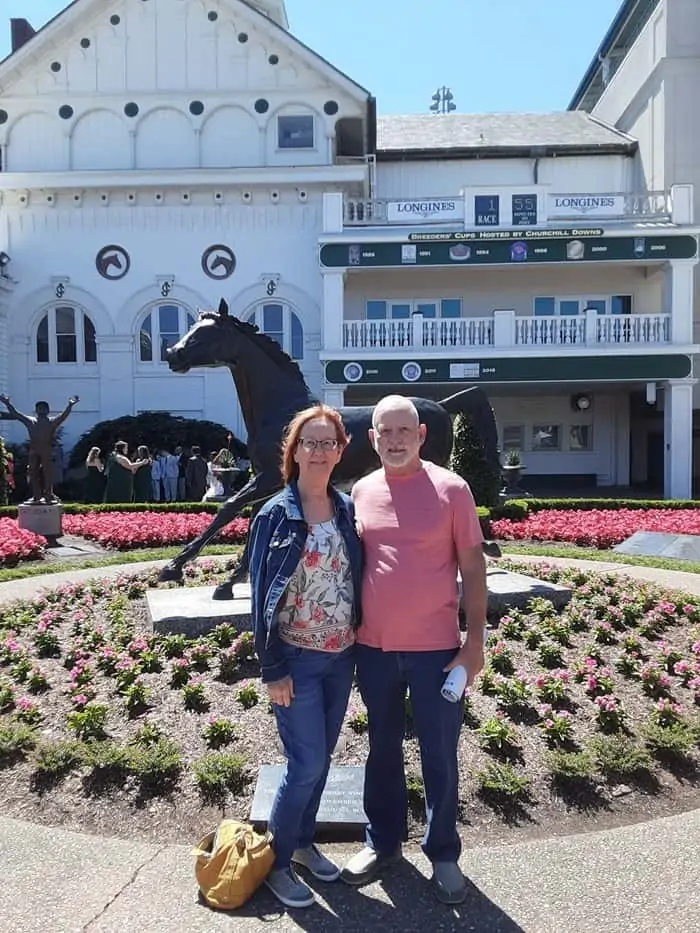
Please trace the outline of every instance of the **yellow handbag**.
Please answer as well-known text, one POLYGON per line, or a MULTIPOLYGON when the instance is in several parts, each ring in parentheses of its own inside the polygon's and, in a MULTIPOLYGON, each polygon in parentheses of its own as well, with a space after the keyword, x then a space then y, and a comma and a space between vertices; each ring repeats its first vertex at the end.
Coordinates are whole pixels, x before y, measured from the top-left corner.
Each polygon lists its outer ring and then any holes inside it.
POLYGON ((195 875, 202 897, 209 906, 220 909, 235 909, 247 902, 269 874, 275 858, 271 843, 272 835, 268 832, 263 835, 256 833, 250 825, 232 820, 223 820, 215 831, 204 837, 192 852, 196 856, 195 875))

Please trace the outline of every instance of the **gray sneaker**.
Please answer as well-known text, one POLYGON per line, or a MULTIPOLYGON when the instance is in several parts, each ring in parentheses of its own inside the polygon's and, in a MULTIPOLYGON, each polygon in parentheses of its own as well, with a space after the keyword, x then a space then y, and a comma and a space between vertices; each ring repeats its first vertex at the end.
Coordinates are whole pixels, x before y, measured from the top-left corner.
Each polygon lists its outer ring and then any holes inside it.
POLYGON ((446 904, 461 904, 467 896, 467 883, 457 863, 453 862, 434 862, 433 867, 433 875, 432 880, 438 900, 446 904))
POLYGON ((264 882, 282 904, 290 908, 305 908, 315 904, 315 897, 313 891, 302 881, 296 876, 295 871, 291 868, 273 870, 264 882))
POLYGON ((316 879, 326 882, 332 882, 338 879, 340 875, 340 868, 332 861, 321 853, 314 844, 306 848, 295 850, 292 856, 292 862, 296 864, 305 867, 316 879))
POLYGON ((400 847, 392 853, 387 854, 379 853, 367 845, 348 861, 340 875, 341 879, 348 884, 354 886, 360 886, 370 882, 384 866, 397 862, 401 857, 401 851, 400 847))

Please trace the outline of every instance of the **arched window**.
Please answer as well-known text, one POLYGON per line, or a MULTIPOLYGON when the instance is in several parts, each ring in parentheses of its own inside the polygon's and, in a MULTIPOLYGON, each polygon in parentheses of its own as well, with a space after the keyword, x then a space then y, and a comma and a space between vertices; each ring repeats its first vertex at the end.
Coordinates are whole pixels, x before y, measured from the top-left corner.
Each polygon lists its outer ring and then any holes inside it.
POLYGON ((303 327, 297 314, 287 305, 281 302, 269 302, 261 305, 249 315, 248 321, 257 325, 261 331, 278 342, 283 349, 295 360, 302 360, 304 356, 304 336, 303 327))
POLYGON ((158 364, 166 361, 166 351, 180 340, 195 324, 195 318, 193 314, 183 307, 176 304, 164 303, 153 307, 143 320, 140 328, 139 341, 139 358, 141 363, 154 363, 158 364))
POLYGON ((95 327, 89 315, 79 308, 68 305, 57 305, 46 312, 39 323, 36 334, 35 358, 37 363, 97 363, 97 351, 95 327))

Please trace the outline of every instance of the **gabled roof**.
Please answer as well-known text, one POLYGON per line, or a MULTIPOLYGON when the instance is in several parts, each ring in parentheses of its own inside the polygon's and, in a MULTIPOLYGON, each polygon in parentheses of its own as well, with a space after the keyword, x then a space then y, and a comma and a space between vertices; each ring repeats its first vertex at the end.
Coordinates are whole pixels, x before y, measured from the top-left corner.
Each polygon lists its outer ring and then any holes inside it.
MULTIPOLYGON (((246 7, 252 17, 258 19, 260 23, 275 33, 278 41, 307 61, 311 67, 321 68, 333 79, 340 82, 351 95, 367 100, 371 98, 370 92, 352 79, 264 13, 248 0, 219 0, 232 6, 239 4, 246 7)), ((0 82, 17 65, 36 54, 42 46, 56 40, 63 28, 69 28, 74 21, 91 12, 94 8, 107 5, 104 0, 74 0, 34 34, 31 39, 0 62, 0 82)))
POLYGON ((539 156, 550 154, 634 154, 638 145, 632 137, 580 111, 566 112, 540 114, 517 113, 378 116, 377 156, 384 160, 399 158, 444 158, 513 157, 518 155, 539 156))

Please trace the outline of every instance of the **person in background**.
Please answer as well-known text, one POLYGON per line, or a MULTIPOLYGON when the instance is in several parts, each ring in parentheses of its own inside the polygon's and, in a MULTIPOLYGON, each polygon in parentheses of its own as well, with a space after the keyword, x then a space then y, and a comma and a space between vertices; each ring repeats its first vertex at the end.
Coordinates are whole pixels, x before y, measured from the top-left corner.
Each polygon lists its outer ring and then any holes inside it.
POLYGON ((207 463, 207 488, 204 497, 205 501, 214 499, 223 496, 224 492, 224 486, 214 472, 215 461, 218 454, 218 451, 211 451, 209 455, 209 459, 207 463))
POLYGON ((93 445, 88 454, 85 463, 87 474, 85 486, 85 502, 94 504, 103 502, 105 490, 105 474, 104 476, 105 465, 101 455, 101 451, 99 447, 93 445))
POLYGON ((134 493, 133 502, 146 502, 151 501, 152 491, 152 468, 153 462, 149 450, 147 446, 142 445, 137 448, 137 454, 138 462, 141 464, 134 473, 133 486, 134 493))
POLYGON ((286 907, 307 907, 314 903, 314 893, 296 874, 292 865, 302 866, 321 881, 336 881, 341 870, 313 844, 317 813, 346 709, 353 679, 355 631, 360 621, 361 549, 355 529, 352 501, 330 485, 330 477, 349 440, 339 413, 321 403, 297 414, 288 427, 282 449, 282 472, 285 488, 264 505, 252 523, 249 543, 253 625, 256 649, 287 760, 284 774, 276 794, 269 820, 276 860, 265 884, 286 907))
POLYGON ((105 467, 106 483, 104 498, 104 503, 128 503, 133 501, 133 478, 136 471, 143 465, 142 461, 131 461, 128 457, 128 444, 123 441, 117 441, 105 467))
POLYGON ((194 502, 202 501, 206 492, 207 484, 208 465, 202 456, 200 447, 196 445, 192 447, 192 456, 186 461, 186 480, 190 498, 194 502))
POLYGON ((186 479, 186 468, 188 456, 182 446, 175 447, 175 455, 178 460, 177 501, 188 501, 188 493, 186 479))
POLYGON ((156 456, 152 459, 151 470, 152 500, 160 503, 162 495, 162 465, 160 457, 156 456))
POLYGON ((166 448, 161 451, 161 468, 162 472, 165 502, 175 502, 177 499, 177 493, 179 469, 179 460, 174 454, 170 453, 166 448))
POLYGON ((412 402, 402 396, 389 396, 376 404, 369 436, 383 466, 354 484, 352 495, 365 557, 362 597, 363 621, 356 648, 358 685, 369 716, 369 753, 365 770, 364 806, 369 821, 365 848, 351 858, 341 874, 346 883, 359 886, 372 880, 380 870, 401 856, 401 843, 406 838, 407 794, 403 754, 406 694, 409 690, 414 728, 419 741, 428 826, 421 847, 433 866, 432 882, 439 900, 450 905, 463 902, 468 889, 458 863, 462 845, 457 830, 459 775, 457 750, 463 714, 463 697, 452 703, 440 694, 448 672, 458 666, 466 669, 466 683, 472 683, 483 667, 487 596, 483 540, 474 500, 467 483, 453 472, 421 459, 420 451, 427 432, 412 402), (458 569, 461 575, 468 635, 462 645, 458 619, 458 569))

